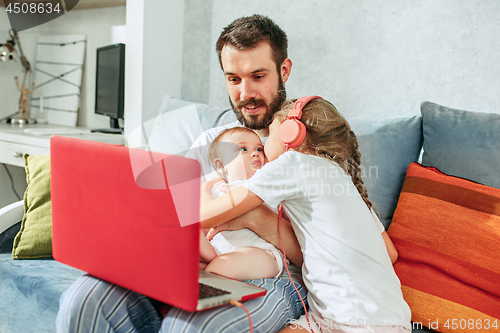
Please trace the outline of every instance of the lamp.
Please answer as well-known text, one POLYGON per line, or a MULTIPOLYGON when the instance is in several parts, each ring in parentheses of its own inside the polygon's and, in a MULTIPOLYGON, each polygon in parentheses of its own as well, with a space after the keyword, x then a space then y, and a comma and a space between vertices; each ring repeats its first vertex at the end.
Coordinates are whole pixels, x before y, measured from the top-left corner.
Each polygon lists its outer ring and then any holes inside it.
MULTIPOLYGON (((29 81, 31 69, 30 63, 24 55, 18 35, 15 30, 11 29, 9 32, 10 38, 5 44, 0 44, 0 61, 4 62, 12 60, 16 61, 17 55, 15 47, 17 45, 20 55, 21 64, 24 68, 23 73, 24 71, 23 79, 21 85, 21 90, 22 88, 19 104, 19 118, 17 119, 11 118, 9 122, 12 124, 23 124, 36 123, 36 120, 29 118, 27 111, 27 96, 30 92, 26 88, 29 81), (23 107, 26 111, 26 117, 23 116, 23 107)), ((17 76, 16 78, 16 85, 17 83, 17 76)))
POLYGON ((14 40, 11 39, 6 42, 6 44, 0 44, 0 61, 5 62, 9 60, 13 60, 16 58, 17 54, 16 54, 14 46, 15 44, 14 40))

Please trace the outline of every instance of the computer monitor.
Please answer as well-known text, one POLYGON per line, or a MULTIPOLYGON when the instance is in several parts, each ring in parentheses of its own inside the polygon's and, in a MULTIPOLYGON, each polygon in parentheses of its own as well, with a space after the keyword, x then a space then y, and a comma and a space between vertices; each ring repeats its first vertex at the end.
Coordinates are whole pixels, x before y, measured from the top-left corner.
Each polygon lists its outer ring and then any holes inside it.
POLYGON ((96 55, 96 88, 95 113, 110 117, 110 128, 91 130, 94 132, 115 133, 120 134, 124 131, 119 127, 118 119, 124 119, 124 91, 125 69, 125 44, 115 44, 98 48, 96 55))

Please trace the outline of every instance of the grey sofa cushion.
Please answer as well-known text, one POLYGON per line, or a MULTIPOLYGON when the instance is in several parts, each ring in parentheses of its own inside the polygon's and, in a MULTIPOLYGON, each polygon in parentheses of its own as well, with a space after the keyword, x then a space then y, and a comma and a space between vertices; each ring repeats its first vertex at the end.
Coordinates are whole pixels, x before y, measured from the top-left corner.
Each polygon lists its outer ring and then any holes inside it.
POLYGON ((370 200, 374 203, 374 207, 387 231, 398 201, 408 167, 411 162, 418 160, 422 145, 422 119, 418 116, 409 118, 377 119, 353 119, 347 120, 358 138, 359 149, 362 156, 362 177, 367 188, 370 200))
POLYGON ((488 186, 500 188, 500 140, 500 113, 484 113, 467 111, 450 108, 429 102, 425 102, 420 105, 423 120, 424 150, 422 163, 427 166, 432 166, 447 174, 472 180, 488 186))

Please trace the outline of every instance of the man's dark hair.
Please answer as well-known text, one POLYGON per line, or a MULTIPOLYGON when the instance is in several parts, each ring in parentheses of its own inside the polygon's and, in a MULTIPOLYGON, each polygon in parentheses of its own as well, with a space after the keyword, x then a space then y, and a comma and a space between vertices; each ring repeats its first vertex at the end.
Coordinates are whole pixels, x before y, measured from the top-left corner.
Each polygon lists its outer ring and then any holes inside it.
POLYGON ((216 50, 221 67, 223 69, 221 58, 221 53, 224 46, 229 45, 240 50, 252 49, 257 47, 261 42, 267 42, 270 44, 275 62, 279 74, 281 65, 287 57, 287 47, 288 45, 286 33, 276 24, 272 20, 265 16, 256 14, 254 15, 237 19, 224 28, 216 44, 216 50))

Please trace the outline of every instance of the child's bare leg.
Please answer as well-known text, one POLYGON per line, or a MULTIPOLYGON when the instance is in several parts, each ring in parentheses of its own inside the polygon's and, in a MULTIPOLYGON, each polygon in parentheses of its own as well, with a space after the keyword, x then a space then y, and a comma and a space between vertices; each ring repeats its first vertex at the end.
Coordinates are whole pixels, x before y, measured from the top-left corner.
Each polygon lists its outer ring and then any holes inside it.
POLYGON ((200 229, 200 253, 201 261, 206 263, 210 263, 213 259, 217 257, 217 254, 215 250, 211 244, 206 238, 205 234, 202 229, 201 231, 200 229))
POLYGON ((235 279, 242 280, 265 278, 273 278, 278 274, 279 270, 277 262, 273 255, 260 248, 252 247, 243 247, 229 253, 223 254, 212 260, 207 266, 205 270, 211 272, 235 279))

